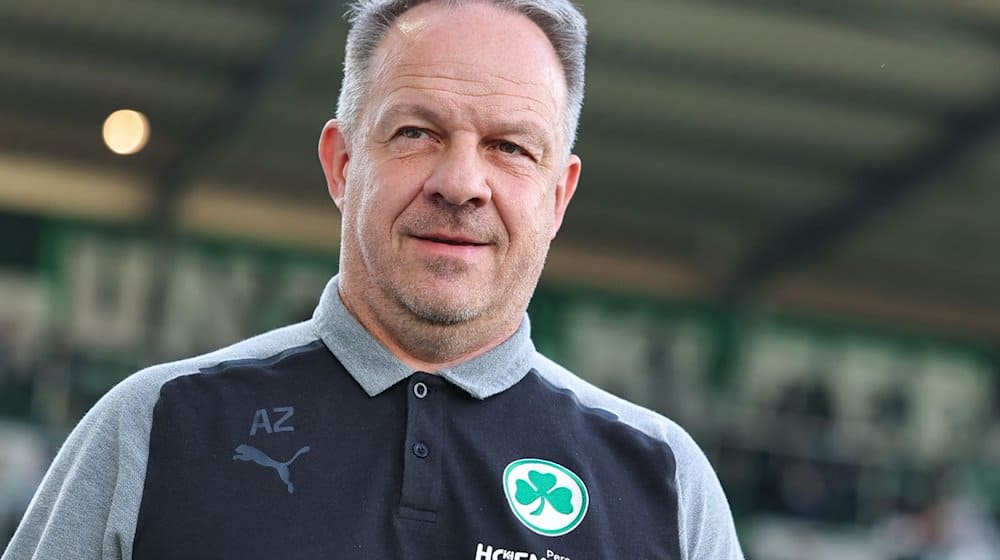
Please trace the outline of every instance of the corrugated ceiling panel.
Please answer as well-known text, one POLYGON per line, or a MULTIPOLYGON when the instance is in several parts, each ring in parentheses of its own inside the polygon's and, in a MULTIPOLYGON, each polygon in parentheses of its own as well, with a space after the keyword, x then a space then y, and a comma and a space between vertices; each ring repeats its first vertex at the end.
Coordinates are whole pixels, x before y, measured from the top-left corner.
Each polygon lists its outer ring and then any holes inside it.
POLYGON ((842 154, 861 163, 883 159, 925 138, 932 132, 928 123, 920 119, 858 110, 851 107, 817 103, 806 99, 786 99, 712 87, 695 82, 674 80, 670 77, 606 71, 590 77, 588 86, 589 102, 601 104, 591 109, 610 114, 618 113, 643 119, 651 127, 661 127, 667 135, 671 127, 703 129, 729 137, 743 138, 747 143, 772 142, 780 146, 815 146, 833 154, 842 154))
POLYGON ((70 24, 75 28, 97 34, 124 35, 140 42, 155 41, 176 45, 186 49, 238 53, 256 50, 271 43, 283 23, 258 13, 212 3, 178 3, 153 0, 106 0, 83 2, 71 0, 6 0, 0 3, 0 18, 13 22, 30 22, 70 24))
POLYGON ((765 164, 737 163, 712 155, 662 149, 653 146, 635 147, 598 138, 580 147, 584 155, 583 188, 609 189, 608 196, 640 197, 647 196, 656 201, 657 194, 672 191, 695 191, 705 198, 714 197, 736 204, 755 202, 746 208, 748 212, 753 206, 767 206, 772 215, 790 211, 810 211, 830 203, 849 186, 828 175, 812 173, 806 170, 771 166, 765 164), (619 189, 619 185, 592 184, 603 182, 606 178, 627 183, 628 190, 619 189), (587 153, 600 154, 600 159, 588 160, 587 153))
POLYGON ((934 43, 933 38, 905 39, 882 32, 837 24, 831 21, 745 7, 732 3, 722 5, 704 1, 621 0, 614 2, 587 2, 586 6, 593 36, 655 52, 675 53, 697 59, 715 58, 734 64, 754 65, 824 79, 878 84, 904 95, 915 91, 953 102, 974 101, 989 93, 1000 77, 1000 51, 988 45, 950 42, 934 43))
MULTIPOLYGON (((98 64, 88 58, 86 52, 57 53, 0 45, 0 78, 9 83, 29 83, 34 87, 50 88, 65 92, 68 97, 75 92, 99 92, 108 94, 109 98, 124 97, 189 108, 195 113, 220 100, 225 90, 225 84, 216 79, 188 75, 135 64, 115 63, 108 61, 98 64)), ((39 111, 44 112, 44 108, 39 106, 39 111)))

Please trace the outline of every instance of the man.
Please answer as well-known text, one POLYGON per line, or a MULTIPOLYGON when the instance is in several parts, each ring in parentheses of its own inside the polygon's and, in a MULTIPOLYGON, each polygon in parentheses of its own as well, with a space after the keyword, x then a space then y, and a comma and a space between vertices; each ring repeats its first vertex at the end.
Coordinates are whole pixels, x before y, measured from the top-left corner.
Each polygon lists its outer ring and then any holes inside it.
POLYGON ((5 558, 404 558, 742 559, 726 499, 704 455, 681 429, 662 417, 592 387, 534 351, 525 312, 549 247, 577 185, 581 163, 570 151, 582 100, 585 21, 568 0, 446 1, 367 0, 356 4, 337 118, 323 129, 319 152, 331 196, 343 215, 341 269, 324 293, 312 319, 198 358, 151 368, 129 378, 103 398, 73 432, 46 477, 5 558))

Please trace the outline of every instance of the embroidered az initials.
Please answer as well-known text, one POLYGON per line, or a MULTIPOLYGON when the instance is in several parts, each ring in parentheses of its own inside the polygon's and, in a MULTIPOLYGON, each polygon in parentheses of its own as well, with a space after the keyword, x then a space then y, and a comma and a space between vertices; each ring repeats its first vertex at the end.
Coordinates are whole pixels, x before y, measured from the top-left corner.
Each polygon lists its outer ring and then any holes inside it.
POLYGON ((282 406, 271 408, 272 415, 282 414, 273 424, 267 410, 268 409, 259 409, 255 411, 252 423, 250 429, 250 435, 254 436, 261 428, 269 434, 276 432, 290 432, 294 431, 294 426, 284 424, 294 415, 294 406, 282 406))

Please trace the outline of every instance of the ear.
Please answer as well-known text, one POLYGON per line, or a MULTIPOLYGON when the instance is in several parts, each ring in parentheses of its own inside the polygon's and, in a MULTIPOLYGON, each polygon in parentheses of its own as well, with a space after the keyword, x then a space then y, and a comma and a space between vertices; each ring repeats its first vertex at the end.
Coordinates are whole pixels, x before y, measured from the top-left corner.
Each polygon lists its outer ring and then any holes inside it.
POLYGON ((320 136, 318 150, 319 159, 325 175, 329 194, 338 208, 343 210, 342 205, 346 189, 347 173, 350 157, 347 142, 342 132, 340 123, 334 119, 330 119, 325 125, 320 136))
POLYGON ((555 212, 551 237, 554 238, 561 226, 568 205, 576 189, 580 176, 582 165, 581 159, 575 154, 571 154, 568 158, 564 169, 556 186, 555 195, 555 212))

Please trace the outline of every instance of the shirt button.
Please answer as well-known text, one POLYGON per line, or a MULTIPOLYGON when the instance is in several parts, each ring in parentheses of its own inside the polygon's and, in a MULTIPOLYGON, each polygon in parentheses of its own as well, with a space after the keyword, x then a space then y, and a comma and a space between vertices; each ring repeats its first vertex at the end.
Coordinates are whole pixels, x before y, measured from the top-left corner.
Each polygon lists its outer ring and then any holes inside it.
POLYGON ((429 454, 429 448, 425 444, 421 442, 416 442, 412 447, 412 451, 414 455, 421 459, 426 458, 429 454))
POLYGON ((425 383, 421 382, 416 382, 413 387, 413 393, 417 398, 422 399, 426 397, 428 392, 428 389, 425 383))

